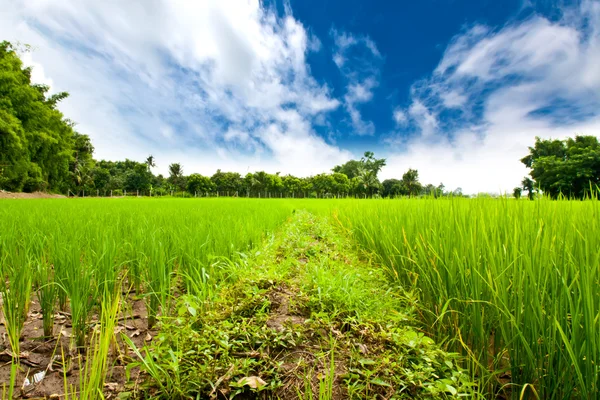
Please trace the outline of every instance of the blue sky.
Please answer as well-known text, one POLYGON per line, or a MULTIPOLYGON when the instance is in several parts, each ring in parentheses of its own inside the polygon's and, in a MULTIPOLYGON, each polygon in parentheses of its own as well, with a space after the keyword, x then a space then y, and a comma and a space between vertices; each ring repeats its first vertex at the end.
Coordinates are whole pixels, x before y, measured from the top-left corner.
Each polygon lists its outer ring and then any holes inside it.
POLYGON ((153 0, 109 1, 75 0, 2 0, 0 15, 0 38, 34 45, 35 52, 22 55, 37 82, 48 83, 53 91, 68 91, 71 95, 60 107, 68 117, 78 122, 78 129, 92 137, 98 158, 143 160, 150 153, 158 160, 157 172, 166 172, 169 162, 182 162, 185 173, 212 174, 217 168, 241 172, 264 170, 306 176, 325 171, 368 150, 388 159, 381 178, 400 177, 407 168, 418 168, 423 183, 443 183, 449 188, 461 187, 466 193, 510 191, 527 172, 519 162, 536 136, 561 138, 578 133, 600 136, 600 2, 596 0, 573 2, 510 0, 501 1, 433 0, 414 1, 268 0, 153 0))

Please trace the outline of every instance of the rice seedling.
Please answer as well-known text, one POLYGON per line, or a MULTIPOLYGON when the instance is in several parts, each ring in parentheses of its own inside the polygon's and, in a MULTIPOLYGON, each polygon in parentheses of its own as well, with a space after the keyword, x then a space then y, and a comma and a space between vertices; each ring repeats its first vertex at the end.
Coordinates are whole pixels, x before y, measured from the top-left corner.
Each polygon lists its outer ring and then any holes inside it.
POLYGON ((99 325, 96 325, 92 333, 86 359, 80 375, 80 381, 79 400, 90 400, 105 399, 102 392, 109 363, 109 354, 110 348, 115 340, 115 335, 114 331, 119 311, 120 305, 119 299, 120 295, 119 290, 112 293, 104 293, 103 297, 104 301, 101 302, 101 317, 99 325))
POLYGON ((15 251, 11 262, 5 262, 2 266, 2 275, 0 278, 0 293, 2 296, 2 308, 7 334, 13 355, 13 359, 18 360, 20 356, 20 339, 23 326, 27 316, 31 299, 32 277, 28 258, 22 247, 15 251))
POLYGON ((340 208, 339 219, 363 247, 375 253, 387 268, 389 277, 418 292, 422 306, 421 315, 426 330, 448 343, 449 348, 470 356, 472 369, 486 387, 482 389, 491 396, 502 387, 515 398, 534 389, 541 398, 595 398, 599 394, 600 328, 600 228, 598 220, 600 204, 597 200, 516 202, 508 199, 458 199, 440 200, 424 199, 352 203, 340 208))
POLYGON ((72 247, 68 249, 68 256, 67 263, 65 267, 66 274, 65 281, 65 289, 70 301, 71 321, 72 321, 75 343, 78 349, 83 350, 85 347, 89 316, 95 301, 95 297, 97 293, 97 289, 94 285, 93 278, 93 269, 88 266, 82 264, 82 257, 78 247, 72 247))
POLYGON ((51 265, 43 260, 37 263, 37 267, 35 270, 36 291, 41 310, 43 321, 43 335, 48 338, 53 336, 53 331, 54 315, 58 292, 58 288, 54 281, 54 271, 51 265))
MULTIPOLYGON (((0 209, 0 259, 2 308, 11 350, 18 358, 20 337, 32 294, 36 293, 42 312, 44 336, 52 336, 53 314, 57 308, 70 315, 76 347, 85 348, 90 322, 98 319, 101 327, 108 326, 115 307, 123 313, 123 302, 141 298, 146 299, 149 327, 155 326, 158 315, 170 316, 176 297, 189 298, 196 312, 207 312, 223 288, 249 273, 243 266, 267 232, 275 229, 297 209, 309 209, 315 215, 330 215, 342 231, 350 235, 367 256, 383 267, 392 287, 415 297, 409 307, 416 307, 424 331, 451 350, 464 355, 482 398, 497 396, 590 399, 598 396, 600 381, 600 221, 599 201, 513 201, 506 199, 453 199, 345 200, 290 200, 194 199, 60 200, 38 201, 33 209, 30 202, 2 202, 0 209), (135 290, 135 297, 121 294, 121 287, 135 290)), ((312 263, 304 268, 306 280, 301 283, 317 310, 333 310, 351 307, 357 316, 385 315, 392 305, 365 293, 362 270, 341 268, 329 274, 326 264, 312 263)), ((102 329, 91 332, 88 353, 101 356, 109 333, 102 336, 102 329)), ((89 379, 88 397, 98 393, 100 375, 89 379)), ((102 364, 90 364, 88 371, 107 371, 102 364)), ((176 393, 178 382, 173 381, 165 392, 176 393)), ((165 375, 157 363, 153 371, 159 376, 165 375)), ((324 397, 329 393, 329 383, 323 382, 324 397)), ((149 364, 152 355, 143 354, 149 364)), ((19 369, 15 361, 14 378, 19 369)))
POLYGON ((150 248, 146 270, 147 293, 148 327, 150 329, 154 327, 159 309, 164 313, 168 313, 171 285, 173 259, 169 257, 168 250, 165 245, 160 241, 151 240, 152 244, 150 248))

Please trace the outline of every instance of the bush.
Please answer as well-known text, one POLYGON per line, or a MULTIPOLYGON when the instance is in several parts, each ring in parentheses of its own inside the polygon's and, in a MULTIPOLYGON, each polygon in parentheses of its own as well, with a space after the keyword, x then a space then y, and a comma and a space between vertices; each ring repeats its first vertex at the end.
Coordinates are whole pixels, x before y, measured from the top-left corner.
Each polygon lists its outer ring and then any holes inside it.
POLYGON ((40 191, 42 191, 47 187, 47 183, 42 180, 38 178, 32 177, 28 177, 27 179, 26 177, 23 187, 23 191, 29 193, 40 191))
POLYGON ((169 192, 164 188, 155 188, 154 190, 153 188, 152 195, 155 196, 165 196, 169 194, 169 192))

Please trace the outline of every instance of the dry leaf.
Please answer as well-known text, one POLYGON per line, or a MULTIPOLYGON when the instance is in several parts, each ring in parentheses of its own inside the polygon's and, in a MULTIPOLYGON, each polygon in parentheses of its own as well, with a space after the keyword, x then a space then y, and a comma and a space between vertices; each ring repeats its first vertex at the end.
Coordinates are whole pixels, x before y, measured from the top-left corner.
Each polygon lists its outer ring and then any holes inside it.
POLYGON ((121 332, 125 331, 125 327, 121 326, 117 326, 114 330, 114 333, 117 334, 121 333, 121 332))
POLYGON ((258 389, 268 384, 258 376, 251 376, 249 377, 244 377, 237 381, 237 384, 241 386, 245 386, 246 385, 254 389, 258 389))
POLYGON ((150 333, 147 333, 144 340, 147 341, 153 340, 152 339, 152 335, 151 337, 150 333))
POLYGON ((119 387, 119 385, 118 383, 110 382, 109 383, 105 383, 104 386, 106 388, 110 391, 117 391, 119 387))
POLYGON ((139 336, 141 333, 139 329, 137 330, 136 330, 130 334, 130 336, 131 338, 139 336))
POLYGON ((72 334, 68 333, 66 330, 62 329, 61 328, 60 335, 65 337, 68 338, 72 337, 72 334))

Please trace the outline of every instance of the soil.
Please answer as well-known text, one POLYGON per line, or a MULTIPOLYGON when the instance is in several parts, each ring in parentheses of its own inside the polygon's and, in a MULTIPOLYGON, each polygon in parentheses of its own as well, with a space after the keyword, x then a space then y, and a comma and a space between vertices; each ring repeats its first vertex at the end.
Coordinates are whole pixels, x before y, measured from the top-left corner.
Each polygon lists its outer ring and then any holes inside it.
MULTIPOLYGON (((28 318, 24 325, 20 343, 21 352, 20 365, 15 392, 15 398, 32 399, 62 398, 64 394, 65 376, 68 385, 73 388, 79 387, 81 371, 86 362, 86 354, 77 352, 73 344, 71 320, 69 312, 59 312, 55 314, 53 339, 43 339, 42 315, 39 305, 35 298, 31 303, 28 318)), ((118 334, 118 341, 111 348, 104 390, 105 399, 117 398, 118 393, 129 390, 125 383, 137 382, 140 370, 136 368, 131 370, 131 380, 126 379, 125 367, 132 359, 128 346, 124 345, 118 334)), ((127 335, 139 349, 155 337, 156 331, 147 329, 147 315, 144 301, 129 295, 128 301, 124 303, 130 306, 121 314, 115 332, 127 335)), ((11 353, 3 317, 0 321, 0 386, 10 383, 11 361, 11 353)), ((93 315, 91 322, 93 326, 98 317, 93 315)))
MULTIPOLYGON (((276 358, 281 364, 281 372, 283 379, 283 385, 276 391, 276 398, 284 400, 298 399, 298 393, 305 392, 308 383, 315 399, 319 397, 319 386, 322 379, 330 373, 330 357, 316 356, 322 353, 325 344, 320 334, 309 335, 305 342, 298 346, 281 353, 276 358)), ((272 288, 268 296, 272 306, 269 319, 266 324, 269 328, 282 332, 296 325, 304 325, 310 316, 305 310, 299 309, 293 304, 294 300, 300 298, 296 288, 283 283, 272 288)), ((348 355, 340 353, 334 355, 334 371, 332 400, 341 400, 347 398, 347 394, 341 378, 348 372, 344 358, 348 355)), ((306 263, 299 260, 300 265, 306 263)))
POLYGON ((58 194, 52 194, 43 192, 25 193, 16 193, 0 190, 0 199, 34 199, 57 198, 66 198, 66 196, 58 194))

